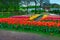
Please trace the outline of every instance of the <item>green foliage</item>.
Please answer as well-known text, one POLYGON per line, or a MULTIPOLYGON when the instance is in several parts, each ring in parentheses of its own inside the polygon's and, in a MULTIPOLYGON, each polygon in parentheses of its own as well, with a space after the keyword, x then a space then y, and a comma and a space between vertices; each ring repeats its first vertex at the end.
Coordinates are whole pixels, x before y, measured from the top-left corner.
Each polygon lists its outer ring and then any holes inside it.
POLYGON ((16 15, 15 13, 9 12, 0 12, 0 18, 5 18, 16 15))
MULTIPOLYGON (((29 9, 30 8, 36 8, 34 7, 39 8, 41 7, 39 6, 28 6, 29 9)), ((26 9, 27 7, 19 7, 22 8, 26 9)))
POLYGON ((0 18, 3 18, 11 16, 10 15, 10 13, 6 13, 0 12, 0 18))
POLYGON ((20 0, 0 0, 0 12, 3 11, 4 12, 11 11, 15 11, 19 10, 19 4, 20 0))
POLYGON ((41 13, 46 11, 44 10, 33 10, 31 12, 41 13))
POLYGON ((0 23, 0 29, 2 29, 13 30, 24 31, 28 31, 32 32, 30 31, 36 32, 40 32, 53 33, 60 33, 60 31, 58 27, 53 27, 41 26, 36 26, 30 25, 32 26, 26 25, 22 25, 16 24, 18 25, 14 24, 10 24, 4 23, 0 23))
POLYGON ((51 13, 60 14, 60 10, 54 10, 52 11, 48 11, 51 13))

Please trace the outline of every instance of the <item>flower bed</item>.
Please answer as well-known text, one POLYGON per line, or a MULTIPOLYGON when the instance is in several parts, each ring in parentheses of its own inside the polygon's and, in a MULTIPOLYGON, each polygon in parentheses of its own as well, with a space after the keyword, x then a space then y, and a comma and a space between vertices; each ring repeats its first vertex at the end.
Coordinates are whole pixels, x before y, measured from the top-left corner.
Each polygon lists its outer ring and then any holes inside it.
POLYGON ((29 18, 29 16, 27 15, 21 15, 19 16, 13 16, 9 18, 29 18))
POLYGON ((40 16, 40 14, 35 14, 31 16, 30 15, 30 20, 33 20, 40 16))
POLYGON ((25 19, 21 18, 22 19, 18 18, 0 18, 0 28, 4 28, 11 29, 20 30, 20 29, 25 30, 29 31, 27 30, 32 31, 36 31, 40 32, 40 31, 44 32, 53 33, 60 33, 60 22, 45 22, 37 21, 39 22, 35 21, 29 21, 29 19, 25 19))
POLYGON ((43 16, 41 20, 60 20, 60 16, 58 15, 47 15, 43 16))

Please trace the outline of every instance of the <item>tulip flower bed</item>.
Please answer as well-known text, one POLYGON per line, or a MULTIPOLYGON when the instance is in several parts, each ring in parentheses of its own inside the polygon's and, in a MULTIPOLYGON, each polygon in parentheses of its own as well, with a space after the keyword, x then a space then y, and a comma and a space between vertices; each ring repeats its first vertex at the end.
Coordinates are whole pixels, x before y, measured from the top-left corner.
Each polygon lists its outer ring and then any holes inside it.
POLYGON ((0 26, 1 30, 2 28, 10 30, 21 30, 26 31, 24 30, 29 31, 41 32, 40 31, 42 32, 53 33, 60 33, 60 22, 47 22, 35 21, 29 21, 29 19, 27 17, 26 19, 22 18, 0 18, 0 26))
POLYGON ((60 20, 60 16, 58 15, 44 15, 41 20, 60 20))

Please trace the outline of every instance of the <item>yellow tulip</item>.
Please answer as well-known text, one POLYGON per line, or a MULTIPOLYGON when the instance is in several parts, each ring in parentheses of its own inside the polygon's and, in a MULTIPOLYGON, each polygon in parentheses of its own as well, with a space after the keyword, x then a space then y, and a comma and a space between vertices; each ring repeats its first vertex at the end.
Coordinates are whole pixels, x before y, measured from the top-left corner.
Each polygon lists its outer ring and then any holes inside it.
POLYGON ((30 15, 30 20, 34 20, 36 18, 40 16, 40 14, 35 14, 31 16, 30 15))
POLYGON ((49 15, 45 15, 41 18, 45 18, 49 15))

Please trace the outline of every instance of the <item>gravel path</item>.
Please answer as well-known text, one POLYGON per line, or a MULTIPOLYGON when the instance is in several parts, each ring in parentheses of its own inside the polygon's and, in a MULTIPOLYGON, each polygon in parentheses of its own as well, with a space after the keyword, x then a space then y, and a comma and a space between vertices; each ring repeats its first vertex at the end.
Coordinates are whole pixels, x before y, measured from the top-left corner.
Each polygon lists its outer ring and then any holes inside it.
POLYGON ((8 31, 0 30, 0 40, 60 40, 60 37, 48 36, 44 35, 40 35, 31 33, 19 32, 8 31))

